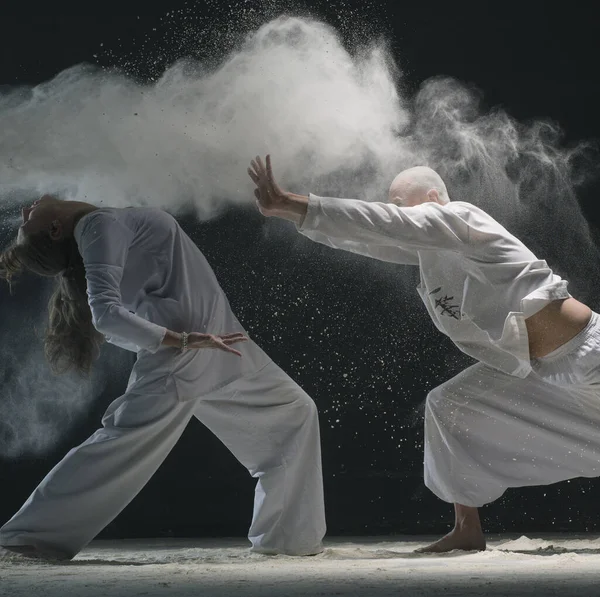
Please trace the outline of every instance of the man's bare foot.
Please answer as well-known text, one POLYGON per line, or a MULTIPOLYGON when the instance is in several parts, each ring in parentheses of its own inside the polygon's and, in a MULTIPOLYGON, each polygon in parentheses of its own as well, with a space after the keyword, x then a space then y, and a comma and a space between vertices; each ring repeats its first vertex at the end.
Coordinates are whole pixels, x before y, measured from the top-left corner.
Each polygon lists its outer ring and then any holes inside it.
POLYGON ((481 529, 468 529, 455 527, 452 531, 436 542, 424 547, 415 550, 415 553, 444 553, 455 550, 474 551, 486 551, 486 541, 481 529))

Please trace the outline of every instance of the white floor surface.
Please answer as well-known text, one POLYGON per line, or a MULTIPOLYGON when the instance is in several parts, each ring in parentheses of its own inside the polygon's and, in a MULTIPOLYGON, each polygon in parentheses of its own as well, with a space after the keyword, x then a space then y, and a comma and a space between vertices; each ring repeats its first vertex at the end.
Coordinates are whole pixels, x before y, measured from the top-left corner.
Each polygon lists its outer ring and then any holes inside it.
POLYGON ((443 555, 418 555, 411 552, 416 548, 432 541, 435 537, 371 537, 327 539, 324 553, 311 557, 264 556, 250 553, 246 541, 239 539, 199 539, 95 541, 70 562, 57 564, 44 563, 5 552, 0 556, 0 596, 5 597, 131 597, 135 596, 208 597, 354 597, 443 596, 530 597, 535 596, 600 597, 600 538, 596 536, 564 534, 529 537, 490 536, 488 551, 479 553, 454 552, 443 555))

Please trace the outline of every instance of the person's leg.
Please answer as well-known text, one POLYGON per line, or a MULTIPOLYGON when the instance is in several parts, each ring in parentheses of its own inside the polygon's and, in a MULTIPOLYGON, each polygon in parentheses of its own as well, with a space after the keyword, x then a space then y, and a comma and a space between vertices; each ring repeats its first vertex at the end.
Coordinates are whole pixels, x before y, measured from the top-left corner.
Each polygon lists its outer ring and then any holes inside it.
POLYGON ((7 549, 27 555, 61 559, 71 559, 110 522, 139 492, 163 461, 180 436, 192 415, 194 403, 179 403, 174 392, 167 389, 164 380, 154 388, 145 385, 143 395, 130 390, 111 404, 102 420, 103 426, 81 445, 71 450, 48 474, 17 513, 0 530, 0 544, 7 549))
POLYGON ((568 382, 564 387, 548 383, 534 372, 524 379, 507 375, 478 363, 432 391, 427 400, 425 415, 425 484, 440 498, 455 505, 457 517, 454 530, 438 542, 419 550, 436 552, 457 549, 485 549, 477 508, 498 499, 508 487, 543 485, 581 476, 591 477, 600 476, 600 396, 598 390, 574 386, 568 382))
POLYGON ((307 555, 322 552, 322 539, 326 530, 324 508, 320 442, 318 416, 314 401, 287 375, 274 362, 252 376, 235 382, 226 388, 198 401, 195 414, 230 450, 257 480, 253 517, 249 533, 253 551, 272 554, 307 555))

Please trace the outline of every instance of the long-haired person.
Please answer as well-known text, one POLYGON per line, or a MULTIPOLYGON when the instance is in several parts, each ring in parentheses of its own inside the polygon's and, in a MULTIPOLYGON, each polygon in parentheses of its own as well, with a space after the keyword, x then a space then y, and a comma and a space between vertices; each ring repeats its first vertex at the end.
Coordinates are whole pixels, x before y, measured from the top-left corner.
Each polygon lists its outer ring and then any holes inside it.
MULTIPOLYGON (((0 275, 10 282, 23 270, 56 279, 56 288, 50 300, 45 352, 54 372, 89 372, 104 340, 138 353, 125 393, 111 403, 102 419, 102 426, 85 442, 72 450, 51 470, 22 507, 0 530, 0 546, 31 557, 71 559, 131 501, 156 471, 194 415, 215 434, 258 481, 249 536, 253 551, 274 554, 306 555, 321 552, 325 527, 319 429, 316 407, 308 395, 245 334, 204 255, 168 213, 150 208, 99 208, 90 204, 45 196, 25 210, 16 240, 0 255, 0 275)), ((210 455, 189 454, 190 474, 202 475, 202 464, 210 455)), ((211 500, 209 486, 198 501, 211 500)))

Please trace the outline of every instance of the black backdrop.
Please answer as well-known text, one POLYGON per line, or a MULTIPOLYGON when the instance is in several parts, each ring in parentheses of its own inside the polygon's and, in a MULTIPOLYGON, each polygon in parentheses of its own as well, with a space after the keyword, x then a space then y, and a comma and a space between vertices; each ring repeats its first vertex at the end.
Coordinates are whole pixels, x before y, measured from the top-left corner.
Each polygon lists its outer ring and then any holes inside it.
MULTIPOLYGON (((289 243, 291 233, 284 223, 264 221, 251 209, 231 208, 206 224, 183 217, 182 224, 209 259, 236 312, 256 341, 316 400, 321 418, 328 525, 330 534, 442 533, 452 521, 452 509, 427 492, 422 481, 422 405, 428 391, 471 363, 434 330, 416 296, 400 290, 416 284, 416 271, 331 251, 302 239, 289 243)), ((388 5, 384 14, 376 1, 365 10, 391 37, 393 49, 413 89, 430 76, 446 73, 481 88, 489 105, 501 105, 521 121, 544 116, 558 121, 565 130, 567 142, 600 137, 600 85, 595 70, 599 46, 593 13, 566 14, 545 3, 444 3, 444 7, 388 5)), ((102 537, 159 536, 244 535, 250 520, 254 482, 212 434, 193 420, 166 462, 129 507, 103 532, 102 537)), ((0 39, 0 85, 37 84, 78 62, 107 62, 106 55, 97 58, 100 43, 115 55, 133 53, 166 26, 159 15, 116 15, 96 13, 80 16, 2 14, 5 32, 0 39)), ((599 530, 597 507, 600 481, 576 480, 549 487, 513 490, 481 512, 488 531, 599 530)), ((53 451, 43 456, 0 460, 0 520, 9 518, 53 464, 71 447, 86 438, 95 428, 107 404, 123 390, 133 356, 108 346, 104 358, 115 367, 106 391, 53 451)), ((0 326, 18 309, 25 311, 44 308, 34 280, 25 280, 16 298, 0 292, 0 326)), ((351 3, 308 4, 314 12, 336 24, 336 12, 347 10, 351 3)), ((581 200, 585 213, 595 227, 600 221, 595 212, 596 195, 592 186, 581 200)), ((202 12, 203 4, 186 3, 189 10, 202 12)), ((33 341, 26 330, 23 337, 5 342, 33 341)), ((215 28, 228 17, 215 14, 215 28)))

